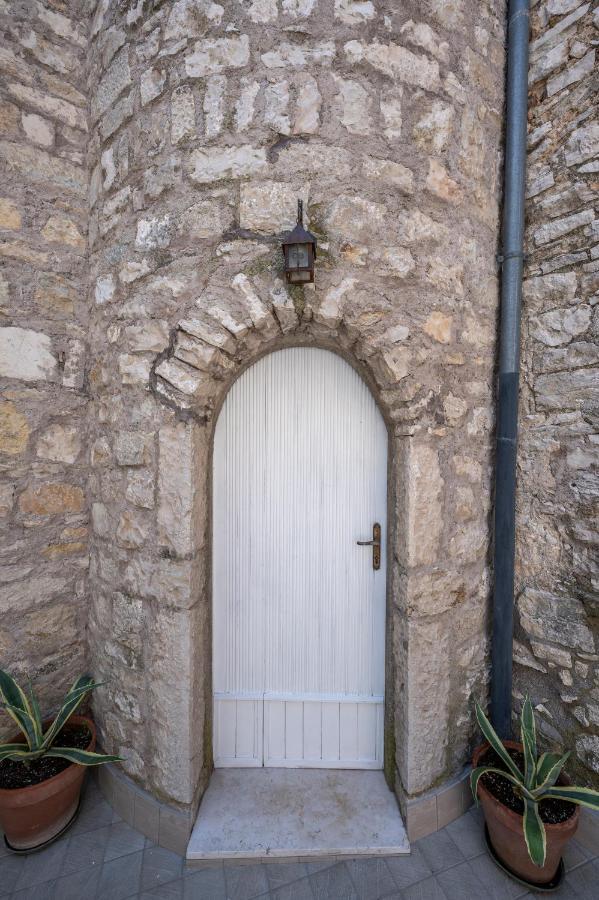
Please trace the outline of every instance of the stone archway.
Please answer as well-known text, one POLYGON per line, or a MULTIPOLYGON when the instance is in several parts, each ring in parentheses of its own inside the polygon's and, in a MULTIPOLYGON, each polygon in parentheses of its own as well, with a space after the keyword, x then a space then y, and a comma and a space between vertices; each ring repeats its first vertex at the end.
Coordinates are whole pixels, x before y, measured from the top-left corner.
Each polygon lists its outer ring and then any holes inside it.
MULTIPOLYGON (((419 362, 405 344, 409 331, 390 313, 385 298, 358 288, 350 276, 334 282, 323 272, 323 285, 295 294, 269 266, 258 265, 233 259, 204 283, 197 297, 186 303, 168 337, 168 345, 155 358, 144 383, 154 430, 157 482, 154 502, 149 504, 155 545, 148 547, 148 527, 140 540, 136 515, 123 511, 116 529, 120 574, 115 573, 113 560, 98 554, 92 572, 97 585, 89 628, 97 676, 109 675, 111 657, 133 672, 126 679, 127 693, 109 687, 95 702, 104 746, 126 752, 125 770, 163 804, 160 815, 178 818, 180 833, 188 833, 212 769, 211 598, 210 472, 214 422, 228 389, 241 372, 260 357, 281 347, 305 345, 334 350, 356 368, 372 391, 389 427, 388 515, 389 547, 387 602, 385 706, 385 773, 408 819, 426 815, 425 831, 437 828, 438 796, 424 793, 462 765, 468 749, 471 693, 484 677, 485 580, 483 544, 469 528, 453 531, 445 526, 454 518, 450 505, 455 438, 451 431, 435 425, 433 389, 415 377, 419 362), (112 600, 112 619, 106 618, 101 583, 120 585, 112 600)), ((460 784, 450 790, 452 818, 463 809, 468 800, 460 784)), ((98 509, 96 534, 110 542, 111 518, 98 509)), ((148 451, 141 444, 124 447, 124 463, 130 464, 148 451)), ((478 477, 475 461, 458 463, 465 480, 478 477)))
MULTIPOLYGON (((174 647, 172 653, 196 694, 181 698, 190 712, 187 729, 181 716, 177 722, 181 745, 190 749, 189 771, 167 776, 166 759, 162 768, 169 792, 179 792, 179 802, 197 804, 212 769, 211 652, 211 510, 210 479, 214 424, 231 384, 262 355, 290 346, 315 346, 335 352, 356 368, 372 392, 388 425, 390 437, 388 543, 390 550, 398 546, 397 523, 398 447, 388 395, 384 397, 381 390, 381 373, 388 392, 400 357, 391 341, 382 358, 379 349, 353 337, 343 322, 342 303, 352 286, 351 279, 331 288, 320 307, 298 308, 282 279, 275 275, 237 273, 211 280, 171 333, 168 349, 157 357, 150 376, 151 390, 172 414, 159 431, 159 503, 157 513, 162 592, 167 591, 171 571, 182 589, 182 578, 188 579, 183 589, 188 609, 179 611, 177 633, 183 637, 188 659, 182 660, 174 647)), ((394 734, 398 720, 395 696, 396 668, 393 648, 398 646, 392 637, 393 597, 399 597, 398 571, 390 551, 387 581, 387 640, 385 769, 390 786, 395 783, 394 734)), ((168 716, 173 728, 175 718, 161 705, 155 718, 168 716)), ((157 723, 156 736, 163 729, 157 723)), ((178 761, 185 767, 185 757, 178 761)))

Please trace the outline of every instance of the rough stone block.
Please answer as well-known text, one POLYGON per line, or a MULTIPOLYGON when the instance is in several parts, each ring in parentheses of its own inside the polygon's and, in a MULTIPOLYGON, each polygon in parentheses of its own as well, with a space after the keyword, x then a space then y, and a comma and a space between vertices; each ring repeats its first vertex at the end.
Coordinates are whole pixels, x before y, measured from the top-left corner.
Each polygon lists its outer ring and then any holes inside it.
POLYGON ((333 41, 324 41, 309 48, 283 42, 277 48, 262 54, 261 59, 266 68, 283 68, 298 69, 306 66, 321 65, 330 65, 335 57, 335 45, 333 41))
POLYGON ((30 486, 19 496, 19 508, 22 513, 43 516, 62 515, 81 512, 85 504, 85 496, 83 490, 75 485, 55 482, 42 484, 35 486, 30 486))
POLYGON ((196 133, 195 116, 195 105, 192 91, 190 87, 186 85, 181 85, 172 92, 171 99, 171 141, 174 145, 187 138, 192 136, 196 133))
POLYGON ((13 402, 1 400, 0 405, 0 453, 15 456, 23 454, 27 449, 30 430, 26 417, 16 406, 13 402))
POLYGON ((129 65, 129 49, 128 44, 116 55, 99 82, 91 103, 91 117, 95 121, 114 105, 122 92, 132 83, 129 65))
POLYGON ((406 439, 401 450, 402 455, 400 492, 401 500, 398 511, 403 535, 407 536, 402 543, 407 557, 402 561, 406 566, 435 565, 444 525, 442 507, 444 480, 442 476, 437 452, 434 447, 419 443, 411 439, 406 439))
POLYGON ((240 191, 239 221, 241 227, 253 231, 266 234, 271 234, 291 229, 294 224, 298 198, 302 198, 306 209, 308 201, 309 185, 298 187, 286 183, 271 181, 260 181, 241 184, 240 191))
POLYGON ((48 380, 54 377, 56 370, 56 360, 51 350, 51 340, 49 336, 29 329, 7 326, 0 329, 0 374, 6 377, 27 381, 48 380))
POLYGON ((365 61, 377 70, 391 77, 406 83, 432 91, 437 89, 439 85, 439 66, 437 60, 431 60, 424 56, 418 55, 397 44, 384 44, 377 42, 366 44, 356 40, 351 40, 345 44, 344 49, 348 63, 355 64, 365 61))
POLYGON ((556 595, 545 591, 528 588, 519 596, 518 607, 522 627, 532 637, 551 641, 565 647, 593 654, 595 647, 593 635, 589 627, 582 603, 574 598, 556 595))
POLYGON ((0 198, 0 229, 19 230, 22 224, 22 217, 19 208, 15 202, 7 198, 0 198))
POLYGON ((144 71, 141 76, 140 87, 141 105, 145 106, 160 95, 163 91, 166 83, 166 72, 155 68, 151 68, 144 71))
POLYGON ((86 132, 87 126, 85 111, 65 101, 44 93, 36 88, 21 84, 11 83, 8 87, 9 93, 20 102, 36 109, 40 112, 58 120, 73 128, 86 132))
POLYGON ((41 149, 0 140, 0 157, 10 171, 24 177, 25 180, 44 184, 48 182, 61 188, 85 197, 87 193, 87 178, 84 169, 67 161, 51 156, 41 149))
POLYGON ((318 132, 320 121, 320 114, 322 99, 316 79, 309 75, 305 75, 299 83, 292 130, 294 134, 314 134, 318 132))
POLYGON ((185 57, 185 70, 189 77, 203 77, 207 75, 219 73, 227 69, 244 67, 249 61, 249 39, 247 35, 241 35, 237 37, 209 39, 200 40, 195 43, 193 52, 185 57))
POLYGON ((79 231, 76 224, 71 220, 65 217, 59 216, 50 216, 46 223, 42 229, 41 233, 46 241, 54 243, 60 243, 79 250, 84 250, 86 246, 86 242, 83 236, 79 231))
POLYGON ((41 434, 37 442, 36 455, 40 458, 70 464, 75 463, 81 451, 80 427, 56 424, 51 426, 41 434))
POLYGON ((260 174, 267 166, 266 155, 264 149, 247 146, 238 147, 205 149, 195 149, 190 156, 191 168, 189 175, 192 181, 200 184, 215 182, 223 179, 243 177, 260 174))
POLYGON ((158 525, 160 545, 181 557, 194 553, 203 544, 204 536, 205 497, 203 490, 203 482, 197 475, 206 463, 206 437, 199 426, 192 422, 163 426, 159 433, 158 525))
POLYGON ((146 465, 151 459, 153 435, 149 434, 130 431, 121 431, 116 434, 114 442, 114 454, 117 465, 124 466, 137 466, 146 465))

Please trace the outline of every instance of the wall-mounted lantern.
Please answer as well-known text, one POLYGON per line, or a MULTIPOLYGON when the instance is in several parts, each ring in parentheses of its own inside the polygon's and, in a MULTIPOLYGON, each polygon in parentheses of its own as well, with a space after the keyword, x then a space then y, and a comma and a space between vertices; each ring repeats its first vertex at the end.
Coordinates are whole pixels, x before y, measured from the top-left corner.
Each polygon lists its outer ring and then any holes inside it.
POLYGON ((314 281, 314 262, 316 255, 316 237, 303 228, 303 202, 298 199, 298 208, 297 223, 293 230, 285 237, 282 244, 287 282, 294 284, 310 283, 314 281))

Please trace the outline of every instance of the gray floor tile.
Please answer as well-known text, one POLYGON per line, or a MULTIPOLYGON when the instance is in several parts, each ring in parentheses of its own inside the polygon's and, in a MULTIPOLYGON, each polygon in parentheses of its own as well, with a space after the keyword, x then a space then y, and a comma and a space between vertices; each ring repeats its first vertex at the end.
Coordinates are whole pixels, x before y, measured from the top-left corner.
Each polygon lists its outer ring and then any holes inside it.
POLYGON ((267 880, 271 891, 288 884, 306 877, 310 874, 306 863, 269 863, 266 867, 267 880))
MULTIPOLYGON (((404 889, 401 895, 404 900, 446 900, 446 896, 435 876, 432 876, 409 887, 404 889)), ((469 900, 474 900, 474 898, 469 898, 469 900)))
POLYGON ((387 858, 387 864, 398 888, 402 889, 430 877, 432 873, 432 868, 422 853, 417 843, 412 845, 410 856, 387 858))
POLYGON ((92 900, 96 895, 97 887, 102 869, 101 865, 95 865, 56 879, 54 900, 92 900))
POLYGON ((480 856, 470 860, 468 864, 474 873, 485 886, 485 900, 513 900, 520 897, 525 893, 525 889, 502 872, 495 864, 488 854, 484 853, 480 856))
POLYGON ((592 857, 591 851, 585 848, 574 839, 570 841, 564 851, 563 856, 564 863, 567 871, 569 871, 590 860, 592 857))
POLYGON ((458 846, 452 839, 450 834, 444 829, 428 836, 422 839, 418 842, 418 846, 431 868, 433 873, 440 871, 457 864, 465 859, 458 846))
POLYGON ((389 869, 384 859, 369 858, 349 860, 346 864, 352 882, 360 900, 376 900, 395 891, 396 885, 389 869))
POLYGON ((437 879, 444 893, 449 900, 472 900, 472 898, 484 898, 486 893, 485 885, 480 880, 468 863, 465 862, 441 872, 437 873, 437 879))
POLYGON ((15 892, 29 887, 53 880, 61 874, 61 869, 67 849, 68 840, 66 837, 58 842, 51 845, 45 850, 26 856, 20 876, 14 887, 15 892))
POLYGON ((337 860, 325 859, 319 860, 315 859, 315 860, 307 862, 306 864, 309 874, 316 874, 316 873, 332 867, 336 864, 337 860))
POLYGON ((91 866, 100 866, 104 860, 104 855, 109 835, 110 826, 103 827, 79 834, 75 834, 70 837, 60 873, 63 876, 91 866))
POLYGON ((24 868, 25 864, 26 858, 10 854, 0 859, 0 896, 5 896, 12 892, 24 868))
POLYGON ((160 885, 149 891, 142 891, 139 895, 139 900, 182 900, 183 896, 184 884, 183 878, 160 885))
POLYGON ((160 847, 150 847, 144 851, 141 879, 141 891, 150 890, 161 884, 181 878, 183 874, 183 859, 179 855, 160 847))
POLYGON ((464 857, 468 859, 477 856, 486 851, 486 845, 484 835, 484 825, 480 822, 479 817, 469 812, 447 825, 445 830, 459 848, 464 857))
POLYGON ((113 811, 111 806, 105 800, 101 799, 93 805, 83 805, 68 834, 78 834, 112 824, 113 811))
POLYGON ((270 897, 273 900, 314 900, 314 896, 309 878, 305 878, 280 887, 270 892, 270 897))
POLYGON ((576 900, 597 900, 599 893, 599 864, 596 862, 589 862, 576 868, 567 874, 566 885, 573 889, 576 900))
POLYGON ((15 892, 11 896, 11 900, 55 900, 56 896, 55 889, 56 881, 52 880, 39 884, 31 886, 15 892))
POLYGON ((104 862, 98 886, 97 900, 123 900, 130 897, 139 891, 140 880, 143 852, 134 853, 104 862))
POLYGON ((227 893, 225 885, 224 868, 208 868, 197 871, 186 877, 183 881, 183 900, 225 900, 227 893))
POLYGON ((228 900, 249 900, 268 892, 269 888, 266 871, 266 866, 261 864, 253 864, 249 865, 225 867, 225 877, 228 900))
POLYGON ((345 863, 338 863, 309 877, 315 900, 357 900, 358 895, 354 887, 345 863))
POLYGON ((577 842, 584 847, 591 857, 595 858, 599 856, 599 816, 593 814, 588 810, 582 808, 579 826, 576 835, 577 842))
POLYGON ((109 861, 144 849, 146 841, 145 837, 124 822, 120 822, 110 826, 109 833, 104 856, 105 861, 109 861))
POLYGON ((104 799, 103 795, 94 779, 89 777, 85 780, 81 796, 82 808, 92 807, 103 801, 104 799))

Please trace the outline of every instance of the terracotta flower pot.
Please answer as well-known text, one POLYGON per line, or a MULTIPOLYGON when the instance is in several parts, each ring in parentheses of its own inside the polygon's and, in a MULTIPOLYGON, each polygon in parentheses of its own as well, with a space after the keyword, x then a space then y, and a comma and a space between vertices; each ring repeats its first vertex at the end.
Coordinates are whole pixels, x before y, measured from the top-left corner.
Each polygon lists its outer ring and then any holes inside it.
MULTIPOLYGON (((478 783, 478 796, 482 806, 491 842, 500 861, 519 878, 530 883, 547 884, 553 880, 557 873, 564 847, 576 832, 579 822, 580 809, 576 805, 574 815, 565 821, 557 824, 545 824, 547 846, 545 864, 541 867, 534 864, 530 859, 524 837, 522 815, 515 813, 493 796, 480 779, 478 783)), ((480 759, 489 748, 489 744, 485 743, 473 753, 473 768, 477 768, 480 759)), ((523 752, 522 743, 503 741, 506 748, 523 752)), ((563 774, 557 783, 570 784, 569 779, 563 774)))
MULTIPOLYGON (((81 789, 86 770, 84 766, 72 763, 61 772, 37 784, 21 788, 7 789, 0 789, 0 825, 4 831, 8 842, 16 850, 28 850, 48 842, 58 835, 72 819, 77 809, 81 789)), ((94 751, 96 742, 96 732, 93 722, 85 716, 72 716, 69 720, 68 725, 85 726, 89 729, 91 737, 85 750, 94 751)), ((23 735, 19 733, 11 737, 8 742, 23 742, 23 735)), ((51 720, 44 723, 44 729, 50 725, 51 720)))

